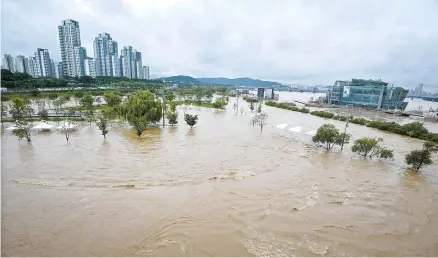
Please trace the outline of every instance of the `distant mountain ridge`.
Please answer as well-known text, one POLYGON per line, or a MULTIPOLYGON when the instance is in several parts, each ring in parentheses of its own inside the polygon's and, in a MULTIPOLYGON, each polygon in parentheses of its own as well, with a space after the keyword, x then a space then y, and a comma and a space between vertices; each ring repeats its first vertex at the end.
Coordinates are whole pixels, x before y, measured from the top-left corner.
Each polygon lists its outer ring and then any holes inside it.
POLYGON ((185 84, 203 84, 226 85, 240 86, 259 87, 266 87, 279 86, 283 86, 283 84, 277 82, 260 80, 258 79, 254 79, 246 77, 242 78, 225 78, 221 77, 213 78, 196 78, 189 76, 182 75, 173 76, 160 78, 162 80, 169 82, 185 84))
POLYGON ((195 78, 199 81, 203 83, 209 84, 228 85, 243 86, 264 87, 279 86, 283 86, 282 84, 277 82, 267 81, 245 77, 243 78, 232 78, 234 79, 220 77, 218 78, 195 78))
POLYGON ((159 78, 162 80, 168 82, 178 83, 189 84, 201 84, 201 82, 195 78, 189 76, 181 75, 176 75, 178 76, 174 76, 159 78))

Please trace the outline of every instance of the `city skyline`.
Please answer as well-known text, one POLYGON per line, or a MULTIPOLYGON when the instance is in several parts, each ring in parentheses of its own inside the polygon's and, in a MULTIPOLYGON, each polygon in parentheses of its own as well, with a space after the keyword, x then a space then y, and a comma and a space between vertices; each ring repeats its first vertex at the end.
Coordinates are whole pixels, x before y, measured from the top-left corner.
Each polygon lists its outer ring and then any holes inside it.
POLYGON ((233 11, 227 12, 222 4, 212 1, 146 1, 100 0, 90 1, 72 0, 75 4, 63 9, 61 3, 48 0, 37 6, 30 1, 15 1, 5 0, 3 6, 4 24, 2 32, 2 54, 31 56, 30 46, 48 48, 54 60, 60 60, 56 46, 57 38, 52 26, 67 18, 75 19, 81 23, 82 44, 91 57, 94 37, 102 32, 107 32, 118 41, 119 46, 134 46, 143 53, 143 62, 154 66, 153 77, 159 77, 183 74, 195 77, 250 77, 287 83, 330 84, 339 79, 358 78, 382 79, 406 88, 412 88, 423 82, 426 87, 438 87, 436 75, 438 68, 437 51, 438 38, 434 32, 438 31, 438 6, 436 1, 363 1, 326 3, 313 1, 297 2, 280 1, 268 4, 263 1, 239 1, 233 4, 233 11), (54 9, 52 15, 45 15, 54 9), (28 19, 28 13, 34 19, 28 19), (367 20, 360 20, 365 15, 367 20), (27 34, 31 37, 19 36, 27 34))

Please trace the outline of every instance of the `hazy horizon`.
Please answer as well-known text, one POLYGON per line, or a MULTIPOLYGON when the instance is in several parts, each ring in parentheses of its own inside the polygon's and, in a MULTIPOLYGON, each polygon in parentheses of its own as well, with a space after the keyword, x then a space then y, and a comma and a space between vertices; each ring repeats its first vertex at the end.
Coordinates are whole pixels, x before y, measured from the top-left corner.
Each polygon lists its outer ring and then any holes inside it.
POLYGON ((147 0, 73 0, 69 2, 53 0, 42 1, 20 0, 2 0, 2 54, 31 56, 39 48, 47 48, 55 61, 61 61, 57 26, 65 19, 72 18, 80 23, 82 46, 86 47, 88 56, 94 57, 93 42, 98 33, 107 32, 119 43, 119 50, 124 46, 130 45, 142 52, 144 66, 149 64, 152 78, 180 75, 197 77, 251 78, 278 82, 286 84, 313 84, 329 85, 338 80, 348 80, 352 78, 379 79, 409 89, 423 82, 426 90, 438 91, 438 0, 414 1, 410 0, 390 1, 283 1, 241 0, 226 2, 222 1, 178 0, 155 1, 147 0))

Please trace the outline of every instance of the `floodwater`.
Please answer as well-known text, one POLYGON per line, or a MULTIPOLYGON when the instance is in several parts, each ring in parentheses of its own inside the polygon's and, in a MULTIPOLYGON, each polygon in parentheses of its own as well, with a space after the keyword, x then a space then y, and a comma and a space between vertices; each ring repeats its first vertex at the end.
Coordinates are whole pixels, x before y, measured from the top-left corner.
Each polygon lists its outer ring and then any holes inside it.
POLYGON ((199 114, 199 123, 191 130, 183 121, 184 108, 180 107, 179 126, 150 129, 139 140, 126 124, 113 124, 105 141, 95 125, 84 124, 80 130, 72 135, 71 142, 67 144, 63 135, 57 132, 34 135, 30 144, 7 133, 2 134, 2 256, 438 256, 438 165, 424 167, 419 174, 409 173, 403 161, 407 151, 421 147, 422 141, 391 134, 353 124, 348 129, 355 139, 366 136, 384 138, 384 145, 394 150, 394 160, 382 161, 364 159, 350 152, 351 143, 342 153, 337 149, 328 154, 313 145, 310 137, 304 133, 330 121, 342 130, 344 123, 290 111, 268 107, 263 108, 268 115, 268 123, 262 132, 250 124, 251 118, 248 105, 244 105, 244 113, 236 115, 232 108, 235 99, 231 99, 227 111, 199 108, 186 108, 186 112, 199 114), (283 123, 293 126, 303 126, 300 134, 272 127, 283 123))

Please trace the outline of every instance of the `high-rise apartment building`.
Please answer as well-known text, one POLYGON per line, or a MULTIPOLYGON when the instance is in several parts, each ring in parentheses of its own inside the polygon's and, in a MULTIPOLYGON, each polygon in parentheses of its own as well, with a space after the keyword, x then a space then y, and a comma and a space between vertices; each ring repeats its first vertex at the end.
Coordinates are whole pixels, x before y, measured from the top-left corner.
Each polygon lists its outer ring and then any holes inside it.
POLYGON ((119 68, 118 51, 118 43, 111 38, 110 34, 106 33, 100 33, 95 39, 93 44, 94 46, 94 52, 96 67, 96 76, 120 76, 119 68))
POLYGON ((75 76, 76 76, 80 77, 85 76, 85 61, 87 57, 86 50, 84 47, 79 46, 75 46, 74 49, 74 60, 75 76))
POLYGON ((33 77, 38 77, 39 72, 38 74, 39 69, 38 68, 38 64, 35 57, 30 57, 28 58, 29 70, 29 74, 33 77))
POLYGON ((120 66, 121 76, 134 79, 139 79, 141 78, 142 68, 142 62, 141 53, 130 46, 129 46, 122 48, 120 59, 120 66))
POLYGON ((62 63, 63 62, 54 62, 54 77, 59 78, 63 78, 62 63))
POLYGON ((50 57, 50 55, 47 49, 44 49, 38 48, 36 53, 35 54, 36 67, 34 65, 34 69, 36 68, 36 70, 34 70, 34 72, 36 76, 34 77, 52 77, 53 75, 52 63, 50 57))
POLYGON ((143 77, 141 76, 142 70, 142 61, 141 52, 140 52, 136 50, 133 51, 133 55, 132 62, 133 62, 132 66, 134 71, 133 73, 134 73, 132 78, 134 78, 139 79, 143 77))
POLYGON ((95 78, 96 76, 96 66, 95 59, 90 57, 87 57, 85 60, 85 75, 88 76, 95 78))
POLYGON ((149 66, 144 66, 143 65, 142 70, 141 76, 142 75, 141 79, 145 79, 148 80, 150 79, 149 70, 149 66))
POLYGON ((3 63, 3 69, 6 69, 12 71, 10 72, 15 72, 15 68, 14 59, 11 55, 8 54, 4 54, 3 61, 2 59, 3 63))
POLYGON ((25 57, 21 55, 20 55, 15 58, 15 71, 18 72, 22 73, 26 73, 30 74, 29 71, 29 69, 28 58, 25 57))
POLYGON ((62 61, 63 69, 64 76, 71 76, 69 77, 81 76, 76 72, 80 71, 81 64, 77 69, 77 63, 74 58, 75 58, 75 52, 74 48, 81 46, 80 33, 79 23, 71 19, 62 20, 62 24, 58 28, 60 44, 62 61))

